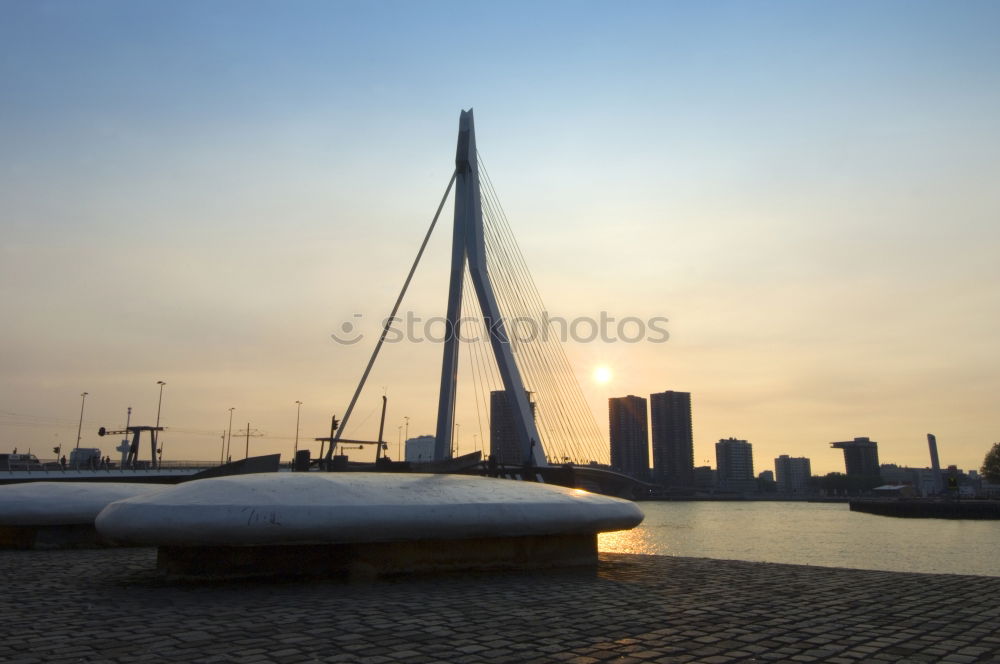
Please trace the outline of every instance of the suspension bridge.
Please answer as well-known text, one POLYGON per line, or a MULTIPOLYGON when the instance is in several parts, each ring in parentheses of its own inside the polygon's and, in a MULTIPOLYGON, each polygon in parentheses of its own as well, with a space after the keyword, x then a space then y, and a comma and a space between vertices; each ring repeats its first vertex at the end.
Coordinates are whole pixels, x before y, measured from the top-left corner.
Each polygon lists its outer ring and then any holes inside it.
MULTIPOLYGON (((473 398, 480 431, 493 431, 491 419, 499 416, 493 400, 505 402, 504 423, 512 446, 502 464, 511 476, 591 487, 620 495, 642 491, 633 479, 607 470, 609 447, 593 417, 556 330, 552 327, 546 309, 477 147, 473 111, 461 111, 454 170, 434 216, 347 409, 329 438, 325 461, 329 469, 337 443, 349 441, 344 436, 357 402, 401 305, 450 194, 454 191, 454 216, 451 257, 433 461, 440 464, 452 458, 459 370, 471 377, 473 398)), ((494 455, 491 467, 498 468, 494 455)))

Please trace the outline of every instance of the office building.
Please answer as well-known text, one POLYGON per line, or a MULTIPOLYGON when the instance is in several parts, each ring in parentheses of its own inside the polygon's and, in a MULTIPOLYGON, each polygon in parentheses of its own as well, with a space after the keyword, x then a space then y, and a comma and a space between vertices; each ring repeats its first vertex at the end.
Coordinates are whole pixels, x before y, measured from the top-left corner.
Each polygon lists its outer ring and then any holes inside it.
POLYGON ((877 442, 871 440, 867 437, 857 437, 850 441, 832 442, 831 447, 843 450, 847 477, 876 478, 880 477, 877 442))
POLYGON ((693 474, 695 487, 698 491, 711 492, 716 488, 716 471, 709 466, 699 466, 694 468, 693 474))
POLYGON ((649 403, 651 420, 653 473, 654 481, 669 487, 692 487, 694 483, 694 457, 693 434, 690 393, 684 392, 666 391, 661 393, 651 394, 649 403))
POLYGON ((427 462, 433 460, 435 441, 435 436, 431 435, 417 436, 419 437, 410 438, 405 441, 405 461, 410 462, 427 462))
MULTIPOLYGON (((506 391, 502 390, 491 391, 490 398, 490 453, 498 463, 509 465, 521 465, 524 461, 514 426, 513 411, 512 405, 508 401, 506 391)), ((531 399, 531 394, 527 393, 532 414, 534 418, 536 405, 531 399)))
POLYGON ((932 468, 921 468, 901 466, 894 464, 881 464, 880 469, 881 483, 893 485, 912 485, 917 495, 928 496, 936 495, 941 492, 938 487, 943 485, 936 482, 936 475, 932 468))
POLYGON ((811 471, 811 460, 805 457, 793 458, 786 455, 781 455, 774 460, 777 486, 778 492, 789 494, 797 494, 808 493, 810 489, 811 471))
POLYGON ((928 433, 927 437, 929 448, 934 485, 929 492, 923 495, 929 495, 941 493, 944 487, 943 475, 941 471, 938 453, 936 435, 928 433))
POLYGON ((649 444, 647 420, 647 400, 633 395, 622 397, 609 399, 609 421, 611 465, 613 469, 641 480, 647 480, 649 476, 649 444))
POLYGON ((724 491, 747 492, 752 492, 756 490, 756 482, 753 468, 752 445, 746 441, 733 438, 723 439, 716 443, 717 477, 717 484, 719 489, 724 491))

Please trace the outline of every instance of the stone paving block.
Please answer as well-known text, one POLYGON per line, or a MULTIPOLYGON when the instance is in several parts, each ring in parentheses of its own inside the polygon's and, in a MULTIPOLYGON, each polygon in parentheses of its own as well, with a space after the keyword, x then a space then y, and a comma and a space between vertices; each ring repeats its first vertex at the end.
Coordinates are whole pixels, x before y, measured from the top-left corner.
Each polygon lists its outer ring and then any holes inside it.
POLYGON ((995 630, 1000 610, 989 598, 1000 596, 1000 578, 919 575, 683 558, 602 554, 597 572, 469 573, 350 583, 340 581, 171 585, 155 577, 153 549, 44 552, 0 552, 0 572, 12 581, 0 600, 0 615, 13 617, 6 626, 24 638, 0 643, 0 661, 147 663, 174 661, 238 662, 244 664, 315 662, 521 664, 527 661, 591 664, 609 662, 722 662, 819 660, 841 664, 863 661, 1000 661, 1000 637, 995 630), (103 634, 103 638, 80 643, 79 634, 103 634))

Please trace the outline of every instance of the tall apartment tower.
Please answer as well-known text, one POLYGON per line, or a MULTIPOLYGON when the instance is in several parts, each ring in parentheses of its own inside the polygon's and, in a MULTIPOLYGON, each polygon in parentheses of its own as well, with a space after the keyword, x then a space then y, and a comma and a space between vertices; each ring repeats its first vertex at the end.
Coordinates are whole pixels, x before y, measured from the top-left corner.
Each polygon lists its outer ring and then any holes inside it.
POLYGON ((756 482, 753 468, 752 445, 745 440, 730 438, 720 440, 716 445, 717 473, 717 484, 720 489, 731 491, 751 492, 756 490, 756 482))
POLYGON ((932 477, 933 487, 932 491, 936 494, 942 492, 944 486, 938 454, 936 435, 928 433, 927 437, 929 448, 931 463, 932 477))
POLYGON ((649 463, 647 413, 647 400, 633 395, 622 397, 609 399, 609 421, 611 466, 618 471, 641 480, 647 480, 649 475, 649 463))
POLYGON ((783 454, 774 460, 777 486, 779 492, 789 494, 798 494, 807 493, 810 489, 809 484, 811 477, 811 460, 805 457, 793 458, 783 454))
POLYGON ((684 392, 666 391, 650 395, 650 403, 652 434, 653 477, 655 482, 671 487, 694 487, 694 461, 693 432, 690 393, 684 392))
POLYGON ((880 470, 877 447, 877 442, 871 440, 867 437, 857 437, 852 441, 831 442, 831 448, 843 449, 847 477, 854 477, 876 478, 880 476, 880 470))
MULTIPOLYGON (((513 409, 508 401, 506 391, 502 390, 490 392, 490 453, 498 463, 509 465, 521 465, 524 461, 515 433, 513 417, 513 409)), ((530 392, 528 398, 532 413, 534 417, 536 405, 531 399, 530 392)))

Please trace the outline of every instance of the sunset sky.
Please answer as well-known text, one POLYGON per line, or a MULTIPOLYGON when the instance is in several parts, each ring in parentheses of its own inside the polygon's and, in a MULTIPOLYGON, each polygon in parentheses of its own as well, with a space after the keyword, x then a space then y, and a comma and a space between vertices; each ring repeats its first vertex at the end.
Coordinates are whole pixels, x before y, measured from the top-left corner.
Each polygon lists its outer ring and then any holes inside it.
MULTIPOLYGON (((925 433, 936 433, 943 463, 975 469, 1000 434, 1000 185, 1000 4, 992 2, 251 2, 0 1, 0 453, 15 447, 50 458, 53 445, 74 446, 82 392, 88 391, 82 442, 116 456, 96 429, 124 426, 126 406, 134 406, 133 424, 155 421, 159 380, 164 380, 165 459, 219 459, 220 434, 235 406, 234 431, 249 425, 265 435, 251 441, 251 453, 292 452, 297 400, 302 400, 302 441, 327 434, 330 414, 343 412, 452 171, 459 110, 474 106, 480 150, 549 312, 559 316, 667 317, 668 343, 572 343, 566 348, 598 424, 607 433, 607 397, 675 390, 692 392, 696 465, 715 464, 714 442, 730 435, 753 443, 756 471, 771 469, 776 455, 809 456, 815 474, 843 470, 842 454, 828 443, 867 435, 878 442, 882 463, 928 466, 925 433), (344 321, 358 321, 365 340, 347 347, 330 339, 344 321), (593 380, 598 366, 611 372, 607 382, 593 380)), ((433 433, 442 346, 422 343, 388 345, 345 435, 374 438, 383 389, 389 398, 390 456, 406 416, 411 435, 433 433)), ((449 204, 403 307, 425 318, 444 314, 452 213, 449 204)), ((467 402, 459 414, 462 452, 473 450, 480 427, 467 402)))

